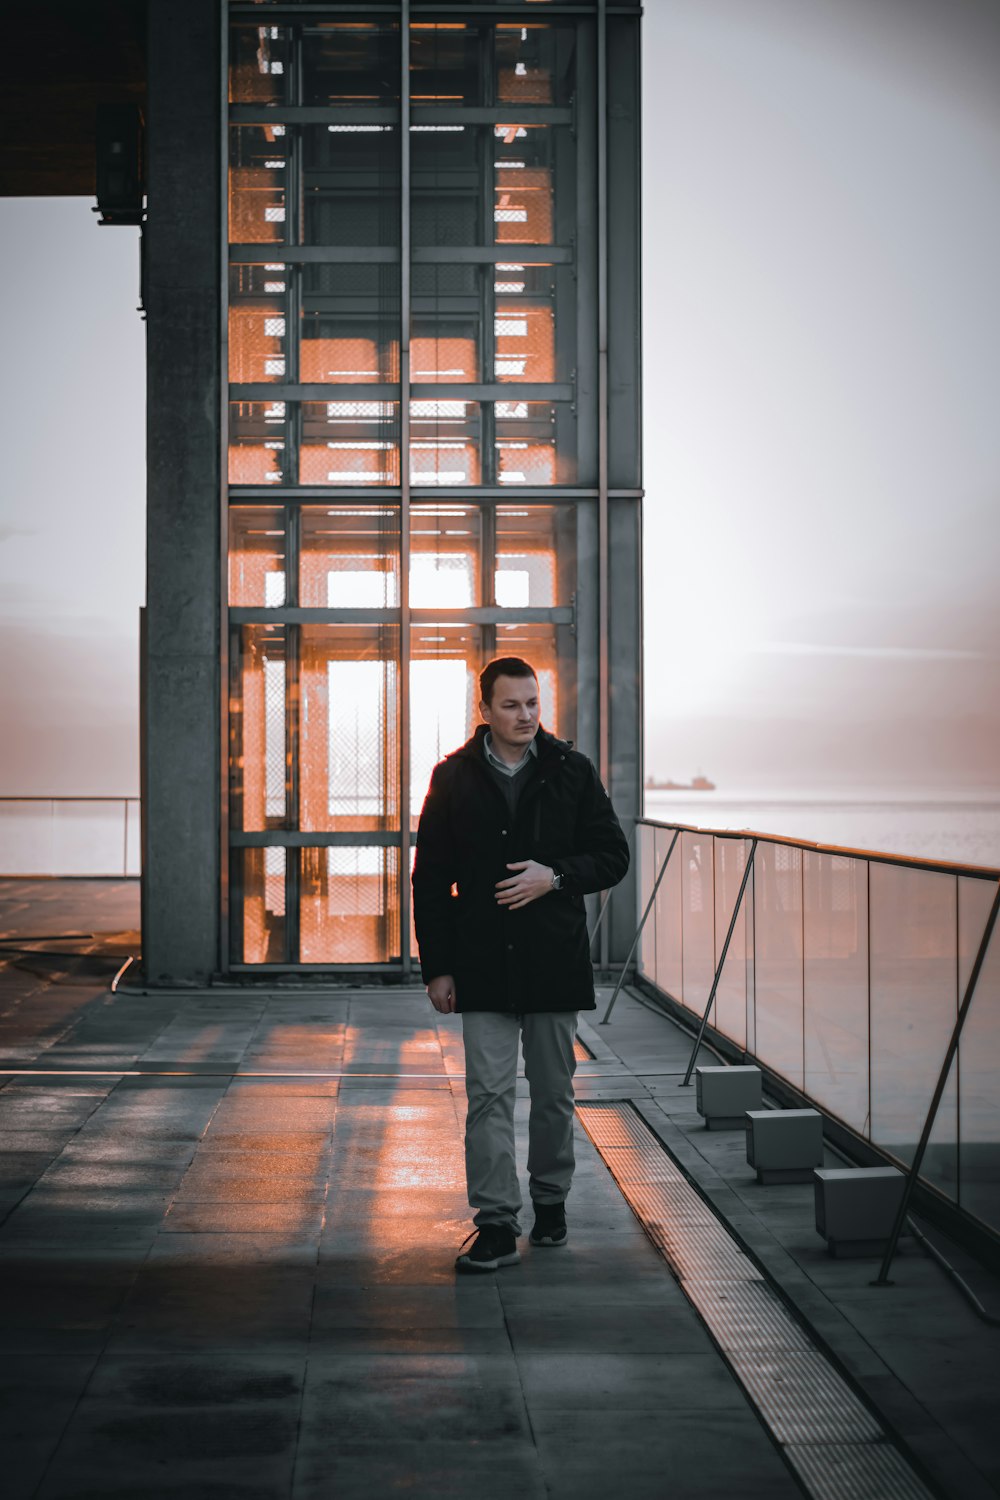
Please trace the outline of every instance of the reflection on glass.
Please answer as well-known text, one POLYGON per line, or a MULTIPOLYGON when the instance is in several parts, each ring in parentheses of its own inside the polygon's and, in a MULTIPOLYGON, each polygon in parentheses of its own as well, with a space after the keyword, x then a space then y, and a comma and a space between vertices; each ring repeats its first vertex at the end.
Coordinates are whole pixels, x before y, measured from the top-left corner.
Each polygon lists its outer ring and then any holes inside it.
POLYGON ((230 127, 229 210, 229 240, 234 243, 283 243, 286 238, 286 199, 289 165, 287 128, 281 124, 230 127))
MULTIPOLYGON (((713 1024, 742 1048, 746 1045, 747 990, 747 916, 748 904, 744 895, 739 910, 716 995, 713 1024)), ((715 946, 717 955, 721 954, 737 900, 749 853, 749 844, 744 841, 718 838, 714 842, 715 890, 715 946)))
POLYGON ((265 848, 246 848, 232 852, 236 868, 236 883, 241 892, 243 917, 242 952, 237 951, 236 961, 255 964, 286 962, 285 848, 269 847, 265 848))
MULTIPOLYGON (((396 124, 340 124, 288 126, 289 133, 295 132, 302 159, 302 243, 306 245, 395 247, 400 243, 399 195, 400 191, 399 130, 396 124)), ((376 101, 360 99, 360 105, 376 101)))
POLYGON ((570 101, 574 87, 574 30, 568 26, 540 25, 535 22, 471 23, 449 21, 445 23, 419 22, 411 25, 411 91, 414 104, 469 106, 487 104, 494 97, 500 104, 563 105, 570 101), (484 95, 483 80, 488 76, 492 82, 490 99, 484 95))
POLYGON ((397 695, 399 626, 309 625, 301 626, 299 677, 300 726, 299 749, 299 827, 305 831, 367 830, 388 828, 395 823, 398 800, 398 714, 397 695))
POLYGON ((399 381, 399 292, 400 274, 398 265, 355 265, 335 263, 330 265, 308 264, 302 267, 302 312, 299 356, 300 378, 305 383, 394 383, 399 381))
POLYGON ((265 402, 230 402, 229 414, 228 475, 230 484, 281 484, 286 478, 286 403, 281 401, 265 402))
POLYGON ((805 1093, 861 1134, 868 1135, 869 1097, 868 1062, 868 864, 843 856, 803 852, 804 946, 805 1093))
POLYGON ((756 1055, 768 1066, 801 1090, 803 1082, 802 887, 802 851, 791 846, 758 842, 753 875, 756 990, 756 1055))
POLYGON ((286 322, 283 302, 275 299, 233 299, 231 294, 229 310, 229 378, 231 382, 244 383, 283 380, 286 374, 286 322))
POLYGON ((479 507, 422 505, 412 511, 411 541, 410 604, 415 609, 446 609, 469 608, 481 603, 480 569, 482 552, 482 517, 479 507))
POLYGON ((256 624, 240 627, 236 675, 237 685, 230 702, 230 813, 233 829, 253 831, 286 827, 287 790, 285 749, 287 645, 285 627, 256 624))
POLYGON ((410 455, 411 483, 415 486, 441 486, 472 485, 481 483, 480 460, 482 442, 481 425, 481 409, 479 403, 453 400, 411 401, 411 432, 410 455))
MULTIPOLYGON (((659 887, 653 912, 650 919, 655 925, 657 983, 674 999, 679 1000, 683 990, 682 955, 683 951, 683 848, 679 837, 659 887)), ((673 838, 673 832, 657 828, 654 847, 655 859, 654 881, 659 874, 673 838)))
MULTIPOLYGON (((685 1006, 702 1014, 710 993, 715 969, 713 840, 711 836, 685 832, 681 836, 681 847, 675 849, 674 860, 680 857, 682 871, 683 951, 682 1000, 685 1006)), ((709 1021, 714 1024, 714 1017, 710 1014, 709 1021)))
POLYGON ((231 606, 254 606, 279 607, 285 603, 285 519, 284 510, 270 507, 232 506, 229 512, 230 529, 229 544, 229 602, 231 606))
MULTIPOLYGON (((912 1160, 957 1013, 956 968, 957 937, 955 880, 951 876, 873 862, 870 867, 871 975, 871 1137, 905 1163, 912 1160)), ((953 1068, 923 1165, 922 1174, 953 1197, 957 1180, 956 1140, 957 1124, 956 1082, 953 1068)))
POLYGON ((302 439, 299 460, 299 483, 306 485, 346 485, 371 486, 399 484, 399 403, 370 400, 302 402, 302 439))
POLYGON ((399 957, 399 914, 398 849, 339 845, 338 847, 300 849, 300 962, 368 965, 388 962, 399 957))
POLYGON ((494 655, 517 655, 531 662, 538 675, 542 725, 562 737, 569 733, 560 717, 575 714, 575 655, 571 658, 558 630, 548 625, 514 625, 495 629, 495 638, 490 627, 439 623, 414 627, 412 638, 411 691, 411 820, 415 828, 434 764, 466 741, 480 721, 478 674, 494 655))
POLYGON ((287 102, 289 83, 292 76, 291 59, 291 31, 283 25, 262 25, 240 22, 230 26, 229 55, 229 96, 232 103, 261 103, 275 105, 287 102))
POLYGON ((300 604, 313 608, 393 608, 399 606, 398 587, 400 531, 399 510, 389 507, 339 508, 331 511, 321 507, 301 507, 300 576, 300 604))
POLYGON ((308 106, 340 106, 362 104, 397 105, 399 97, 399 28, 393 21, 314 21, 303 24, 302 59, 302 103, 308 106))
MULTIPOLYGON (((415 125, 411 127, 412 187, 411 213, 414 245, 432 247, 489 245, 529 246, 570 243, 575 209, 575 174, 574 143, 569 126, 519 122, 515 120, 494 125, 415 125), (484 201, 481 186, 483 156, 493 163, 492 201, 484 201)), ((496 280, 524 280, 518 271, 496 280)))
MULTIPOLYGON (((1000 1068, 1000 938, 995 929, 962 1034, 959 1053, 961 1085, 960 1114, 960 1172, 959 1199, 961 1207, 989 1225, 996 1232, 1000 1227, 1000 1104, 996 1083, 1000 1068)), ((959 996, 964 997, 996 888, 992 881, 961 879, 959 883, 959 996)))

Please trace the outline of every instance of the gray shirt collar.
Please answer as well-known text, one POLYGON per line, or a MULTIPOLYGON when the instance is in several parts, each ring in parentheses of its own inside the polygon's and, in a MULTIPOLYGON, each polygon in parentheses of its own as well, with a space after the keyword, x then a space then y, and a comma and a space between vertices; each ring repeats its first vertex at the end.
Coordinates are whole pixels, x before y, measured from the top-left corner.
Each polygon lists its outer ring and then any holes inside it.
POLYGON ((529 756, 537 756, 537 735, 530 741, 519 762, 514 765, 510 765, 494 754, 493 747, 492 733, 488 729, 484 739, 484 750, 487 761, 494 768, 511 777, 519 773, 528 763, 529 756))

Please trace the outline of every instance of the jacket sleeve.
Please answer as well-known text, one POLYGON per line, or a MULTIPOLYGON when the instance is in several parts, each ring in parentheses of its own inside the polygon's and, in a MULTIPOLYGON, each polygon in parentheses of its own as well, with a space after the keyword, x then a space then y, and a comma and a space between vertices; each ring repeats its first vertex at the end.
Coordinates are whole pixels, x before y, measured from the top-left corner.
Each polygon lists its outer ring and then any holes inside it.
POLYGON ((434 770, 418 823, 416 851, 412 879, 414 921, 423 981, 427 983, 441 975, 454 973, 454 905, 452 887, 457 878, 455 852, 449 824, 445 775, 440 764, 434 770))
POLYGON ((609 797, 593 764, 587 759, 585 777, 578 806, 575 833, 575 852, 556 859, 556 864, 563 876, 563 888, 573 894, 581 895, 607 890, 618 884, 626 874, 630 863, 628 844, 609 797))

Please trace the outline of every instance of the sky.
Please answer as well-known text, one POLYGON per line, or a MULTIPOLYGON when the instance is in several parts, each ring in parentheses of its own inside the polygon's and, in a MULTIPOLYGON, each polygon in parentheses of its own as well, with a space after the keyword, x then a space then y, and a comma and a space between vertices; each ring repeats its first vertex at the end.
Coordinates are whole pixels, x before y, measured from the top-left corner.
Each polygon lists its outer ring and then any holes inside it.
MULTIPOLYGON (((974 0, 650 0, 644 20, 644 284, 646 772, 683 779, 704 771, 723 788, 1000 790, 1000 389, 1000 9, 974 0)), ((0 693, 8 728, 0 739, 0 794, 136 794, 138 790, 138 612, 144 596, 144 356, 136 230, 98 228, 88 200, 0 200, 0 228, 12 274, 0 286, 0 316, 7 343, 0 520, 0 693)))

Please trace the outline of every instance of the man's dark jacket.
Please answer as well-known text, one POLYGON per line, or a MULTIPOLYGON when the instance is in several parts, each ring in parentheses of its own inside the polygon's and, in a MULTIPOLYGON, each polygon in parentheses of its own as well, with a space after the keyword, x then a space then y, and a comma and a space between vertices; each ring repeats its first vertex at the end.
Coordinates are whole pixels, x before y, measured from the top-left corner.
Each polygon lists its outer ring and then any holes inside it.
POLYGON ((629 869, 629 848, 613 808, 590 759, 540 728, 536 736, 537 762, 519 774, 530 778, 521 791, 512 821, 502 792, 486 763, 483 744, 487 726, 481 725, 471 740, 435 767, 420 818, 413 875, 414 917, 424 983, 444 974, 454 976, 458 1010, 524 1013, 595 1008, 593 975, 583 896, 615 886, 629 869), (563 875, 563 885, 517 910, 498 905, 495 884, 516 874, 506 863, 530 859, 554 868, 563 875))

